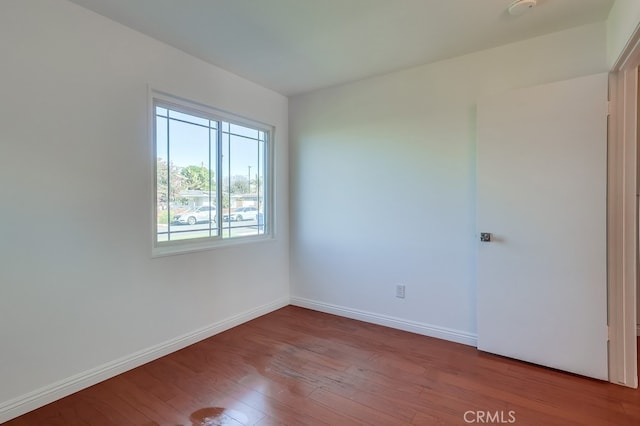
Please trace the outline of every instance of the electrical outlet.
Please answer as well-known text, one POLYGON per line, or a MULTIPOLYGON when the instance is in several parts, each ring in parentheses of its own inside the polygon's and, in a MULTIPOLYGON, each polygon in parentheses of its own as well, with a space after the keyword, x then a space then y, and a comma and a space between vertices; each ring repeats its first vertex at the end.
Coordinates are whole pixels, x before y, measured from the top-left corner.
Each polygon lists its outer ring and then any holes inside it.
POLYGON ((399 298, 405 298, 405 285, 403 284, 397 284, 396 287, 396 297, 399 298))

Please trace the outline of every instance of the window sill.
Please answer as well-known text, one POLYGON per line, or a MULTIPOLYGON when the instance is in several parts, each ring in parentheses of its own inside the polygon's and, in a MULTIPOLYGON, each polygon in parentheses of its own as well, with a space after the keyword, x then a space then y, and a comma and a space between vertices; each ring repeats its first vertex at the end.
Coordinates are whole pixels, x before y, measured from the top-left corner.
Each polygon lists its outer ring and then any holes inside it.
POLYGON ((152 249, 152 258, 156 258, 212 250, 229 247, 251 244, 270 242, 276 240, 271 234, 263 235, 240 237, 225 239, 204 239, 201 241, 188 240, 190 241, 177 241, 170 243, 155 243, 152 249))

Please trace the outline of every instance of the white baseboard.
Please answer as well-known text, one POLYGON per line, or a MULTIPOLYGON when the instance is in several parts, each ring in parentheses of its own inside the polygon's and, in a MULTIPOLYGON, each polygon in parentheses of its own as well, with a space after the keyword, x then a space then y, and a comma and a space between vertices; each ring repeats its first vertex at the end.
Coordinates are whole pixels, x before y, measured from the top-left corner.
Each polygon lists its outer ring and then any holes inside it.
POLYGON ((291 297, 291 304, 297 306, 354 319, 411 332, 467 345, 477 347, 477 335, 471 333, 428 324, 403 319, 350 308, 297 297, 291 297))
POLYGON ((176 351, 207 338, 268 313, 288 305, 290 299, 286 297, 225 319, 189 333, 83 372, 51 384, 16 398, 0 403, 0 424, 59 399, 144 364, 176 351))

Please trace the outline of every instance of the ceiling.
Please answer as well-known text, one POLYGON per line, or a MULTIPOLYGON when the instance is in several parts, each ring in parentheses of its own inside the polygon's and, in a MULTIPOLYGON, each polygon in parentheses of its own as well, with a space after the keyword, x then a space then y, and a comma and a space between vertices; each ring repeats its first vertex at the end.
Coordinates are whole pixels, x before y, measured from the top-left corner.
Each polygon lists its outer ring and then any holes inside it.
POLYGON ((614 0, 538 0, 538 6, 521 16, 510 16, 506 10, 513 0, 179 0, 70 0, 78 4, 213 64, 285 95, 293 95, 460 55, 576 26, 606 20, 614 0))

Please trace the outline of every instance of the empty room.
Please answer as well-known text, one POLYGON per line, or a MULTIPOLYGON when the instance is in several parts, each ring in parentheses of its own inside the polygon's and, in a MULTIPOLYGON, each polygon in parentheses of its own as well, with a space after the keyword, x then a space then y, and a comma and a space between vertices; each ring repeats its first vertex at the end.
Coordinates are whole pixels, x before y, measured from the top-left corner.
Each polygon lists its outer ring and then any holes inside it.
POLYGON ((476 424, 568 425, 640 425, 638 248, 640 3, 636 0, 4 0, 0 2, 0 325, 0 421, 10 425, 453 425, 476 424))

